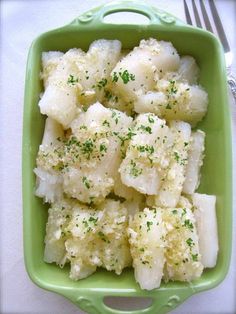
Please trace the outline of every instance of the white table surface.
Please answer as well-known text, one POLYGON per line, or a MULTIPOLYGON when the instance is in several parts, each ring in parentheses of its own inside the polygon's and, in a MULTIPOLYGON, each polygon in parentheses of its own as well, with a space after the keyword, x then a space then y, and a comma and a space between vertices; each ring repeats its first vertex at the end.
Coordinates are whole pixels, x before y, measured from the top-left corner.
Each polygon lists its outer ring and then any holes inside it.
MULTIPOLYGON (((21 177, 21 145, 23 100, 25 69, 28 50, 32 40, 41 33, 68 23, 83 12, 107 1, 103 0, 73 0, 13 1, 9 0, 1 2, 1 35, 0 39, 1 49, 1 65, 0 76, 1 80, 0 103, 0 124, 1 128, 0 135, 0 215, 1 221, 0 231, 1 239, 0 256, 1 262, 0 281, 1 285, 0 294, 0 313, 36 313, 65 314, 84 313, 64 298, 53 293, 44 291, 31 282, 25 270, 23 258, 21 177)), ((198 314, 219 313, 236 313, 236 273, 235 269, 236 261, 235 250, 234 248, 229 272, 225 280, 215 289, 193 296, 172 313, 194 313, 198 314)), ((218 0, 217 3, 230 44, 234 51, 236 60, 236 1, 232 0, 218 0)), ((159 8, 169 11, 184 20, 182 1, 178 0, 163 1, 159 0, 147 1, 159 8)), ((236 105, 231 104, 234 130, 236 123, 236 105)), ((234 59, 233 69, 236 74, 236 63, 234 59)), ((235 137, 233 138, 235 157, 235 137)), ((235 230, 233 238, 235 239, 235 230)))

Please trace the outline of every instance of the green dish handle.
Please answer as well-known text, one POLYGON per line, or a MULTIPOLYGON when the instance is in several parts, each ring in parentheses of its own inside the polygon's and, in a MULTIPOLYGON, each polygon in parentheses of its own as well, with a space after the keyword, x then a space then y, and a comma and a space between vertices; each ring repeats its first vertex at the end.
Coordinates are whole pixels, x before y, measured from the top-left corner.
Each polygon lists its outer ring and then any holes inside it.
POLYGON ((92 314, 158 314, 163 314, 167 313, 172 310, 183 302, 195 292, 189 286, 178 289, 170 290, 162 289, 150 292, 150 296, 148 292, 144 292, 144 294, 140 294, 139 296, 135 295, 135 297, 143 297, 152 298, 152 302, 151 306, 143 309, 133 310, 120 310, 109 307, 104 303, 104 299, 106 296, 117 297, 134 297, 134 295, 127 292, 126 294, 122 293, 121 294, 112 292, 105 293, 88 291, 87 293, 76 298, 76 293, 74 292, 66 296, 63 292, 62 294, 68 298, 76 305, 87 313, 92 314))
POLYGON ((185 23, 178 19, 174 16, 164 11, 155 8, 142 1, 122 0, 124 1, 119 1, 111 2, 96 8, 90 10, 84 13, 74 20, 71 24, 78 25, 78 24, 82 25, 89 25, 102 27, 103 26, 112 25, 104 21, 105 17, 111 14, 121 12, 131 12, 140 14, 146 16, 149 20, 149 25, 181 25, 186 25, 185 23))

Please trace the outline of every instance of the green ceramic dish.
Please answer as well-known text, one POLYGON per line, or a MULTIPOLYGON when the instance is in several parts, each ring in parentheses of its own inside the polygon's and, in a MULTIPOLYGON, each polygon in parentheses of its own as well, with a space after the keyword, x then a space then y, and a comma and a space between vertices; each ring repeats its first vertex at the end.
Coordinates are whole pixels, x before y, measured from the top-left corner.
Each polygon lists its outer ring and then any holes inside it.
POLYGON ((226 275, 230 261, 231 249, 232 216, 231 145, 231 131, 224 56, 220 42, 210 33, 197 28, 190 27, 169 14, 139 2, 125 1, 110 3, 85 13, 66 26, 43 34, 34 41, 29 52, 26 76, 24 114, 23 141, 23 196, 24 218, 24 248, 26 268, 31 279, 40 287, 60 294, 71 300, 75 304, 89 313, 165 313, 171 310, 195 293, 212 288, 219 284, 226 275), (43 258, 45 227, 47 219, 47 206, 42 204, 42 200, 34 196, 35 177, 33 173, 37 151, 42 138, 44 123, 44 117, 40 114, 38 106, 39 96, 42 91, 42 84, 39 78, 42 51, 58 50, 65 51, 74 47, 79 47, 86 50, 91 42, 98 38, 119 39, 122 43, 124 48, 133 48, 141 39, 152 37, 164 40, 171 41, 180 54, 188 54, 193 56, 197 61, 201 69, 200 83, 205 87, 209 94, 209 109, 206 117, 200 126, 206 133, 206 154, 199 191, 205 193, 217 195, 217 213, 220 249, 217 264, 214 269, 205 270, 201 278, 191 283, 171 282, 167 284, 163 283, 159 289, 149 292, 141 290, 135 281, 132 269, 125 271, 119 276, 101 269, 87 279, 76 282, 70 280, 68 276, 68 268, 62 269, 54 265, 44 263, 43 258), (147 296, 153 298, 153 303, 149 308, 135 311, 120 311, 107 307, 103 301, 105 296, 147 296), (128 25, 106 24, 103 19, 108 14, 125 11, 135 12, 146 16, 149 20, 149 25, 128 25))

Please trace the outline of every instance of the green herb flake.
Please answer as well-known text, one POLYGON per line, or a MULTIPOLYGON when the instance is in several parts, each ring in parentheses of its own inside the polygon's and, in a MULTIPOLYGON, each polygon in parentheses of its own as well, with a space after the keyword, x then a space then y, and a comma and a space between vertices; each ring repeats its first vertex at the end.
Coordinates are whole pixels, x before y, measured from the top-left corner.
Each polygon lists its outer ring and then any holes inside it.
POLYGON ((105 234, 101 231, 100 232, 99 230, 98 235, 101 239, 101 240, 105 242, 110 243, 110 241, 106 238, 105 234))
POLYGON ((139 145, 138 147, 137 145, 137 150, 140 152, 148 152, 149 154, 153 154, 154 152, 154 147, 151 145, 139 145))
POLYGON ((150 230, 151 225, 153 225, 153 222, 151 221, 147 221, 146 225, 147 223, 147 231, 151 231, 150 230))
POLYGON ((105 144, 100 144, 99 150, 101 151, 99 152, 107 152, 107 148, 105 144))
POLYGON ((198 261, 198 254, 192 254, 192 260, 194 261, 198 261))
POLYGON ((113 72, 112 78, 112 82, 117 82, 119 78, 119 75, 118 77, 117 72, 113 72))
POLYGON ((184 226, 190 229, 191 230, 193 230, 194 226, 193 225, 189 219, 186 219, 184 222, 184 226))
POLYGON ((94 224, 95 225, 97 225, 98 218, 99 217, 95 218, 91 216, 90 215, 89 222, 90 222, 94 224))
POLYGON ((169 92, 172 94, 176 94, 177 93, 177 89, 175 85, 176 82, 174 80, 170 80, 169 83, 170 83, 169 92))
POLYGON ((105 90, 105 95, 104 96, 108 101, 112 99, 112 97, 113 97, 111 92, 107 90, 105 90))
POLYGON ((120 114, 113 110, 112 111, 112 117, 115 121, 115 122, 117 125, 120 117, 120 114))
POLYGON ((150 116, 148 118, 149 123, 154 123, 154 119, 150 116))
POLYGON ((79 129, 82 130, 82 129, 87 130, 87 126, 83 125, 81 125, 79 129))
POLYGON ((192 238, 188 238, 186 241, 186 242, 190 248, 194 245, 192 238))
POLYGON ((138 177, 142 172, 142 169, 138 168, 136 162, 135 163, 132 159, 130 163, 131 166, 130 171, 130 175, 134 177, 138 177))
POLYGON ((93 141, 90 139, 87 140, 82 144, 81 151, 84 155, 87 155, 87 159, 90 159, 90 156, 93 151, 94 147, 93 141))
POLYGON ((124 70, 123 72, 119 72, 119 76, 120 76, 124 84, 126 84, 130 81, 134 81, 135 79, 135 75, 129 73, 128 70, 124 70))
POLYGON ((82 222, 85 226, 87 229, 89 226, 88 221, 84 219, 82 222))
POLYGON ((83 176, 82 179, 83 184, 84 184, 87 189, 90 189, 90 184, 88 179, 86 179, 88 178, 83 176))
POLYGON ((113 72, 112 78, 112 82, 117 82, 120 77, 125 85, 126 84, 130 81, 134 81, 135 79, 135 75, 128 72, 128 70, 124 70, 123 72, 119 72, 117 75, 117 72, 113 72))
POLYGON ((76 78, 72 75, 69 75, 67 82, 67 84, 75 85, 78 81, 78 78, 76 78))
POLYGON ((181 209, 183 210, 182 215, 181 213, 181 218, 185 215, 187 211, 186 212, 186 208, 181 209))
POLYGON ((143 125, 141 125, 139 129, 140 129, 150 134, 152 134, 152 130, 150 126, 147 126, 147 127, 143 125))
POLYGON ((178 152, 175 151, 174 153, 174 157, 177 162, 178 164, 180 160, 180 157, 178 153, 178 152))
POLYGON ((107 126, 110 127, 110 123, 106 120, 104 120, 102 124, 103 126, 107 126))
POLYGON ((98 89, 100 90, 106 86, 107 84, 107 79, 104 78, 100 80, 97 84, 98 89))

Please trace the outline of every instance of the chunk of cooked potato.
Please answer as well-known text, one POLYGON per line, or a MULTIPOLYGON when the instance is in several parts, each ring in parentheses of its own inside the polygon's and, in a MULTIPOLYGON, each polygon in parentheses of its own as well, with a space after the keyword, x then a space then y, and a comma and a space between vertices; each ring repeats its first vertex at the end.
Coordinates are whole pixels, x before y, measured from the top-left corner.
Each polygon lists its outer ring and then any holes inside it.
POLYGON ((164 169, 167 167, 168 161, 165 159, 168 130, 165 121, 152 114, 140 114, 136 119, 132 134, 125 157, 121 164, 119 170, 123 184, 134 188, 141 193, 151 195, 156 195, 160 187, 164 169))
POLYGON ((199 235, 199 247, 202 258, 202 263, 206 268, 210 268, 215 267, 217 261, 217 257, 219 249, 218 238, 217 224, 216 209, 216 195, 211 195, 195 193, 192 196, 192 200, 194 208, 194 215, 196 219, 198 235, 199 235))
POLYGON ((155 39, 150 39, 148 40, 142 40, 139 46, 135 48, 117 63, 111 74, 114 90, 121 94, 125 101, 135 101, 139 95, 154 89, 156 79, 160 73, 164 74, 166 71, 175 70, 179 67, 179 57, 177 52, 171 43, 161 41, 159 42, 155 39))
POLYGON ((191 126, 187 123, 179 121, 172 121, 170 124, 170 131, 172 135, 173 139, 173 143, 172 148, 168 151, 170 161, 169 166, 162 181, 162 184, 157 195, 155 197, 155 205, 162 207, 176 207, 180 197, 182 191, 185 178, 186 166, 187 164, 189 147, 191 132, 191 126))
POLYGON ((134 103, 134 110, 138 113, 150 112, 155 113, 158 117, 163 118, 167 120, 181 120, 189 123, 194 126, 203 119, 207 111, 208 100, 208 96, 204 89, 197 85, 190 86, 188 83, 184 83, 173 80, 166 80, 162 79, 157 81, 157 91, 150 91, 145 94, 139 96, 134 103))
POLYGON ((99 102, 88 108, 87 112, 81 113, 77 119, 73 121, 71 126, 72 130, 72 134, 66 144, 65 149, 64 163, 65 167, 63 173, 63 186, 66 193, 70 196, 76 198, 82 202, 91 203, 101 202, 111 191, 114 185, 114 179, 117 175, 117 172, 122 159, 122 156, 125 152, 126 141, 128 141, 129 128, 132 122, 132 118, 121 112, 103 107, 99 102))
POLYGON ((203 163, 204 152, 205 148, 204 145, 205 137, 205 133, 200 130, 191 133, 191 139, 189 153, 186 169, 185 179, 183 187, 183 192, 187 194, 193 194, 196 190, 198 187, 200 183, 200 170, 203 163))
POLYGON ((130 220, 128 231, 129 237, 130 249, 133 261, 133 265, 135 273, 135 278, 142 289, 150 290, 159 287, 162 279, 165 260, 165 238, 167 230, 162 219, 162 212, 155 209, 144 208, 144 211, 136 213, 130 220))
POLYGON ((42 143, 39 148, 36 162, 37 166, 34 170, 34 172, 36 175, 36 186, 35 195, 44 198, 44 201, 52 203, 53 202, 58 201, 63 197, 62 176, 59 170, 61 164, 61 160, 59 156, 62 151, 63 153, 63 146, 60 140, 64 138, 64 133, 61 125, 51 118, 47 118, 45 122, 45 126, 43 138, 42 143))

